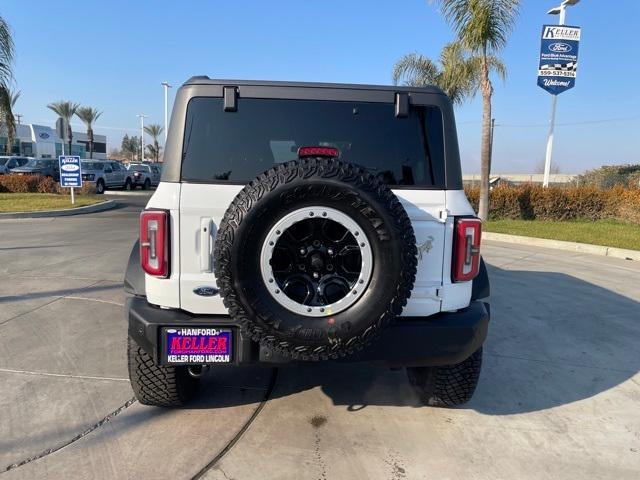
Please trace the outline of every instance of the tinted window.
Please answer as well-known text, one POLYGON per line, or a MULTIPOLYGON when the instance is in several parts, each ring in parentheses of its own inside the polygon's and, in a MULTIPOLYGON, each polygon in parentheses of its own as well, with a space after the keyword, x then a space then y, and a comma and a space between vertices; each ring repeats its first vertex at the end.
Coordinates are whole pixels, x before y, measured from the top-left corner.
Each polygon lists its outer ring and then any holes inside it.
POLYGON ((302 146, 331 146, 339 149, 341 160, 359 164, 394 186, 444 186, 444 161, 441 111, 435 107, 412 106, 408 118, 396 118, 394 104, 323 101, 252 99, 239 99, 237 112, 224 112, 222 98, 195 98, 190 101, 187 113, 183 150, 182 180, 198 182, 225 181, 243 184, 278 163, 297 158, 297 149, 302 146))
POLYGON ((37 168, 51 168, 55 166, 57 166, 57 161, 55 162, 51 160, 29 160, 25 165, 26 167, 37 168))
POLYGON ((142 172, 150 172, 150 168, 148 166, 144 165, 130 165, 129 168, 129 170, 137 171, 142 172))
POLYGON ((103 164, 98 162, 82 162, 82 169, 87 170, 103 170, 103 164))

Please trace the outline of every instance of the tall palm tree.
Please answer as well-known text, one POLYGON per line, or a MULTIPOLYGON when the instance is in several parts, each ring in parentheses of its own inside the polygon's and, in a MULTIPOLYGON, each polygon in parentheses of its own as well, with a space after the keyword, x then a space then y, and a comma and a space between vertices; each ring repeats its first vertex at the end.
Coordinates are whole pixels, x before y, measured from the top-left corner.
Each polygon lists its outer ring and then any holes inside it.
POLYGON ((13 77, 11 65, 13 60, 14 45, 10 29, 4 18, 0 17, 0 87, 7 88, 9 83, 13 77))
POLYGON ((159 136, 163 133, 163 127, 157 124, 151 124, 144 127, 144 132, 151 136, 153 140, 153 149, 149 149, 156 162, 158 162, 161 148, 158 141, 159 136))
POLYGON ((150 157, 155 159, 156 163, 157 162, 159 157, 159 153, 160 153, 158 149, 160 148, 159 145, 155 144, 150 144, 146 146, 147 151, 150 157))
POLYGON ((484 220, 488 218, 489 202, 489 179, 490 171, 492 103, 493 87, 490 77, 491 67, 490 57, 501 51, 506 44, 507 39, 515 24, 519 11, 520 0, 437 0, 446 19, 453 27, 462 46, 480 58, 480 90, 482 94, 483 102, 481 157, 481 177, 479 207, 479 217, 484 220))
MULTIPOLYGON (((480 84, 481 71, 480 66, 480 57, 471 54, 458 42, 452 42, 444 46, 439 59, 439 64, 420 54, 414 53, 405 55, 395 64, 393 72, 393 80, 396 85, 401 81, 406 85, 417 86, 436 85, 444 91, 455 105, 461 104, 466 100, 475 96, 480 84)), ((496 71, 500 76, 504 77, 506 70, 503 64, 495 57, 491 56, 489 59, 492 70, 496 71)))
POLYGON ((21 95, 21 91, 19 90, 9 90, 10 104, 12 109, 16 107, 15 106, 17 102, 21 95))
POLYGON ((3 127, 7 134, 7 142, 5 148, 5 153, 10 156, 13 152, 13 146, 15 135, 16 125, 15 117, 13 113, 13 108, 20 94, 20 92, 13 93, 9 88, 4 87, 0 87, 0 127, 3 127))
POLYGON ((0 16, 0 130, 3 126, 7 131, 7 150, 10 155, 12 150, 13 140, 15 133, 15 120, 11 106, 12 99, 9 84, 13 78, 11 65, 13 60, 14 46, 10 28, 4 19, 0 16))
POLYGON ((93 126, 94 122, 101 116, 102 112, 98 111, 98 110, 91 107, 79 107, 75 113, 79 118, 83 121, 87 128, 87 134, 89 142, 89 158, 93 158, 94 137, 93 126))
POLYGON ((76 103, 68 101, 60 101, 58 102, 52 103, 46 106, 51 110, 54 111, 58 116, 62 118, 66 127, 69 150, 68 153, 70 155, 72 151, 72 131, 70 123, 73 116, 74 116, 80 105, 76 103))

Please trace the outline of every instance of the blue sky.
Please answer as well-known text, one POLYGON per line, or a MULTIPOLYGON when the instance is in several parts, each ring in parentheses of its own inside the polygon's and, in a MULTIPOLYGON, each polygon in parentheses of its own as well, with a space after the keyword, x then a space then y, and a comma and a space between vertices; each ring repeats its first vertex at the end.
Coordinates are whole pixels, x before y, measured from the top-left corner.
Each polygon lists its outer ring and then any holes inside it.
MULTIPOLYGON (((137 113, 145 112, 150 122, 163 123, 163 79, 177 86, 193 75, 206 74, 212 77, 391 84, 391 67, 402 54, 416 51, 436 59, 443 45, 454 37, 435 6, 424 0, 328 0, 318 1, 198 0, 139 2, 125 1, 7 0, 0 5, 0 13, 12 27, 16 46, 15 78, 22 95, 16 108, 25 123, 53 124, 56 116, 45 107, 54 100, 69 99, 103 110, 95 132, 108 135, 109 148, 118 146, 123 133, 138 134, 137 113)), ((568 10, 567 23, 583 27, 576 88, 559 96, 554 159, 563 172, 574 173, 603 164, 640 163, 640 47, 637 36, 640 0, 584 0, 568 10)), ((532 172, 543 159, 551 97, 536 85, 537 60, 541 25, 558 21, 545 13, 560 0, 523 0, 520 17, 502 57, 510 70, 506 83, 495 80, 494 114, 497 124, 494 146, 494 172, 532 172)), ((481 105, 478 98, 456 109, 464 172, 471 173, 479 171, 481 105)))

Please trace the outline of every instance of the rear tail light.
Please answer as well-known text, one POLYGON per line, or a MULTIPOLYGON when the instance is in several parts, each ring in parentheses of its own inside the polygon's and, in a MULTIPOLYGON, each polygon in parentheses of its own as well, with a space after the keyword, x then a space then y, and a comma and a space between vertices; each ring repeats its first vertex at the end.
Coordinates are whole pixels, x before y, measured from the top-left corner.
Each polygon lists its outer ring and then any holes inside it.
POLYGON ((480 259, 481 221, 475 218, 458 218, 455 223, 452 281, 457 282, 469 281, 476 277, 479 271, 480 259))
POLYGON ((166 279, 169 275, 169 212, 160 210, 146 210, 141 213, 140 218, 140 252, 141 266, 146 273, 153 276, 166 279))

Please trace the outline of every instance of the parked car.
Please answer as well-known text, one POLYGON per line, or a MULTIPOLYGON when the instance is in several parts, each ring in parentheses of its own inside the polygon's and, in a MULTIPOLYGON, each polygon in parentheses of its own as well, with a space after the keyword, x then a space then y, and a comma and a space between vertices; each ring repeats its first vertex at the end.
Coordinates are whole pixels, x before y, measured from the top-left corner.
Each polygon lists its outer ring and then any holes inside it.
POLYGON ((113 161, 89 160, 82 160, 82 176, 83 182, 89 182, 94 184, 98 194, 102 194, 108 188, 123 188, 130 191, 133 187, 132 175, 119 162, 113 161))
POLYGON ((146 190, 153 186, 157 186, 159 184, 161 175, 161 168, 157 165, 145 163, 133 163, 128 166, 129 171, 132 175, 134 186, 139 186, 144 190, 146 190))
POLYGON ((138 243, 133 247, 124 281, 128 327, 128 366, 132 388, 140 403, 159 406, 181 406, 193 396, 201 373, 214 364, 234 368, 258 364, 274 366, 299 362, 365 362, 397 368, 406 367, 409 383, 426 405, 449 407, 468 402, 477 386, 482 362, 482 348, 489 326, 489 280, 480 253, 481 225, 464 193, 452 103, 439 88, 213 80, 196 76, 178 90, 167 145, 162 181, 141 214, 138 243))
POLYGON ((32 158, 23 165, 11 170, 11 174, 24 175, 40 175, 53 178, 55 181, 59 181, 59 164, 57 159, 34 159, 32 158))
POLYGON ((13 169, 24 165, 33 158, 28 157, 10 156, 0 156, 0 174, 8 174, 13 169))

